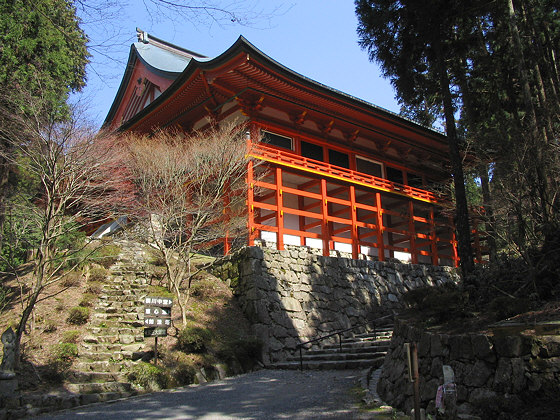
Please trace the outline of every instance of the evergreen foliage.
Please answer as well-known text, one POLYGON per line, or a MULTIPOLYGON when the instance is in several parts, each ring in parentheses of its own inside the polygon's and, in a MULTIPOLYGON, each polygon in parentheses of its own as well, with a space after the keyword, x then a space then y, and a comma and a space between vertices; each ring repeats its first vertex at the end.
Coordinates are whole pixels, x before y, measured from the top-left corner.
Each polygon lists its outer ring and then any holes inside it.
MULTIPOLYGON (((426 125, 444 116, 451 145, 456 117, 461 134, 457 139, 457 145, 465 159, 468 175, 460 183, 454 166, 453 171, 457 201, 460 184, 466 184, 466 194, 471 204, 482 205, 491 260, 495 261, 499 251, 522 258, 533 270, 533 281, 539 273, 537 256, 548 238, 556 236, 560 228, 560 100, 560 12, 556 1, 512 0, 498 2, 433 0, 426 2, 375 0, 357 0, 355 4, 359 22, 358 31, 361 46, 368 51, 371 59, 380 62, 385 76, 391 79, 403 108, 403 114, 426 125)), ((459 241, 462 236, 459 213, 457 220, 459 241)))
POLYGON ((16 89, 23 87, 28 91, 49 101, 54 109, 64 108, 68 93, 73 90, 80 90, 85 84, 86 76, 85 69, 89 56, 86 49, 87 37, 80 27, 72 0, 0 0, 0 7, 0 88, 5 89, 16 89))

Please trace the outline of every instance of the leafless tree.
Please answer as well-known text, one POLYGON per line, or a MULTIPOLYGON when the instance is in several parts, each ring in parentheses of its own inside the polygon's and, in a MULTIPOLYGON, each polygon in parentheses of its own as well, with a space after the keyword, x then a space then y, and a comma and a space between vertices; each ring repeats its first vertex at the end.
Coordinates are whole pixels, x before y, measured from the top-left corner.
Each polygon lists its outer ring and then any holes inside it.
MULTIPOLYGON (((61 120, 56 110, 51 113, 40 100, 29 99, 27 110, 19 115, 14 109, 0 109, 0 122, 6 123, 0 133, 3 142, 9 142, 11 152, 2 156, 17 169, 36 181, 37 187, 31 198, 16 200, 12 203, 14 212, 24 213, 28 224, 37 235, 30 277, 18 277, 22 291, 22 310, 16 332, 16 354, 19 361, 21 340, 36 304, 50 297, 48 288, 63 278, 65 273, 77 267, 93 252, 91 248, 85 251, 87 243, 80 243, 69 248, 63 238, 73 234, 85 224, 107 217, 109 208, 115 205, 115 196, 111 195, 118 178, 118 173, 109 179, 107 175, 112 159, 107 137, 97 134, 88 126, 82 123, 80 113, 75 109, 70 118, 61 120)), ((29 234, 24 228, 23 235, 29 234)))
POLYGON ((244 126, 233 123, 226 123, 188 135, 177 132, 160 131, 151 136, 141 136, 129 134, 121 140, 124 147, 123 164, 127 166, 137 191, 139 205, 132 210, 132 218, 137 221, 137 230, 146 242, 152 246, 165 262, 168 289, 175 294, 181 313, 183 325, 186 325, 186 313, 192 280, 198 272, 209 267, 214 262, 208 262, 194 267, 193 256, 201 254, 209 254, 227 238, 231 240, 247 235, 246 197, 247 193, 246 176, 250 160, 244 126))

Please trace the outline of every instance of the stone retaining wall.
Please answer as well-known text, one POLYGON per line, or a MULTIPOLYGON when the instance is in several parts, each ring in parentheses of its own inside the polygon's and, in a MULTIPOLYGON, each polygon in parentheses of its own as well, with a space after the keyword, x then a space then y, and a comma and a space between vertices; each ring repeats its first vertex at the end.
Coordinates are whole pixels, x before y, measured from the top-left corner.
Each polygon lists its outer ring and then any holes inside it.
POLYGON ((459 413, 473 413, 488 418, 488 411, 491 407, 504 409, 520 406, 521 400, 532 395, 557 395, 560 390, 560 335, 534 335, 534 331, 529 335, 510 328, 497 331, 492 335, 478 334, 450 335, 427 332, 398 321, 395 326, 389 352, 386 357, 378 384, 377 390, 382 399, 390 405, 409 412, 413 405, 413 389, 408 377, 406 358, 403 347, 405 342, 416 342, 418 347, 421 405, 430 413, 435 413, 435 399, 438 386, 443 383, 442 365, 450 365, 454 371, 457 390, 457 404, 459 413))
POLYGON ((265 363, 283 360, 295 351, 297 344, 338 330, 365 323, 369 320, 384 315, 402 307, 401 297, 404 292, 415 288, 459 281, 454 269, 447 267, 439 267, 367 260, 363 259, 355 260, 341 256, 325 257, 306 247, 288 247, 283 251, 262 247, 246 247, 214 270, 216 275, 229 282, 245 314, 253 324, 255 332, 264 344, 263 357, 265 363))

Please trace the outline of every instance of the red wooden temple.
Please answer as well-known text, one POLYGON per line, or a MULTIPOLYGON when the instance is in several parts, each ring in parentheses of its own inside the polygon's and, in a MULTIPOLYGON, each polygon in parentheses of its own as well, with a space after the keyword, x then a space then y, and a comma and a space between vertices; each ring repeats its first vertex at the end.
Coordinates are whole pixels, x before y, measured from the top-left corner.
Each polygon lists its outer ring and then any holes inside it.
POLYGON ((248 210, 249 246, 260 240, 282 249, 287 245, 299 245, 322 249, 324 256, 336 251, 351 253, 354 259, 361 254, 383 260, 395 258, 436 265, 458 265, 455 235, 448 211, 449 203, 433 192, 435 186, 450 179, 447 139, 441 133, 416 124, 393 113, 309 79, 285 67, 264 54, 241 37, 224 53, 211 59, 171 44, 139 31, 139 41, 132 45, 127 68, 116 97, 105 122, 109 128, 145 132, 164 127, 179 127, 186 131, 202 129, 212 122, 236 119, 249 124, 254 157, 266 162, 269 170, 263 179, 253 180, 251 167, 248 172, 248 210))

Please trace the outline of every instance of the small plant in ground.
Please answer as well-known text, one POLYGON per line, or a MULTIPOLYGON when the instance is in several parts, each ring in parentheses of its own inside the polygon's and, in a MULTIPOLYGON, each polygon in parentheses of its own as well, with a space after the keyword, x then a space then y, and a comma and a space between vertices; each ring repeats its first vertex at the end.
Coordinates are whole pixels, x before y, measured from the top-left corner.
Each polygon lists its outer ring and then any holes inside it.
POLYGON ((70 309, 69 314, 67 318, 67 322, 74 325, 83 325, 88 321, 89 317, 89 308, 80 306, 77 306, 70 309))
POLYGON ((91 307, 97 298, 97 295, 90 293, 84 293, 78 306, 85 307, 91 307))
POLYGON ((80 332, 75 330, 64 331, 62 338, 62 343, 72 343, 76 344, 79 338, 80 334, 80 332))
POLYGON ((53 347, 53 352, 52 356, 55 361, 63 363, 71 363, 78 355, 78 351, 76 343, 62 342, 53 347))
POLYGON ((131 368, 128 377, 131 382, 149 390, 155 390, 164 389, 168 387, 170 383, 170 379, 169 375, 164 368, 160 367, 145 362, 141 362, 131 368))
POLYGON ((157 285, 150 285, 148 289, 148 295, 156 296, 160 297, 173 298, 174 294, 171 292, 165 287, 157 285))
POLYGON ((57 329, 57 325, 55 321, 51 320, 46 320, 45 323, 43 330, 46 333, 51 333, 56 331, 57 329))
POLYGON ((68 273, 62 278, 61 285, 66 288, 79 286, 81 283, 82 277, 82 273, 77 271, 71 271, 68 273))
POLYGON ((86 293, 97 295, 101 294, 103 285, 102 283, 94 281, 88 281, 86 288, 86 293))
POLYGON ((60 343, 55 345, 51 349, 51 353, 48 359, 48 364, 44 368, 42 374, 42 378, 48 382, 53 383, 60 383, 64 380, 64 376, 72 364, 74 360, 78 355, 77 345, 73 343, 60 343))
POLYGON ((211 300, 222 295, 222 292, 216 287, 215 283, 211 279, 205 278, 195 279, 191 286, 191 296, 200 298, 201 299, 211 300))
POLYGON ((91 282, 101 282, 99 283, 105 282, 106 279, 109 274, 109 272, 106 268, 102 267, 94 266, 96 267, 92 267, 89 271, 89 279, 87 279, 91 282))
POLYGON ((178 349, 187 353, 201 353, 205 351, 212 337, 211 333, 208 329, 197 327, 186 327, 180 331, 177 337, 177 347, 178 349))

